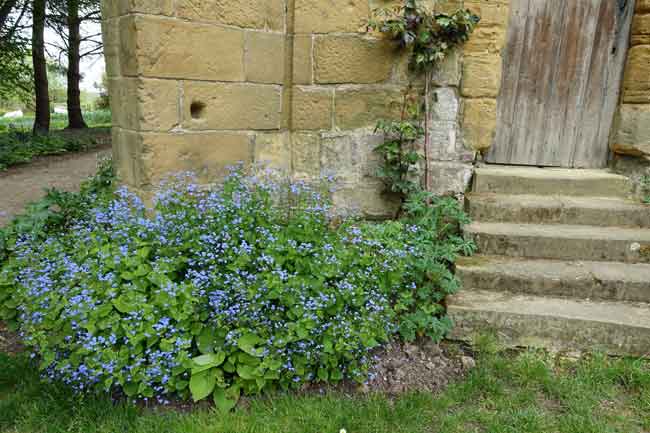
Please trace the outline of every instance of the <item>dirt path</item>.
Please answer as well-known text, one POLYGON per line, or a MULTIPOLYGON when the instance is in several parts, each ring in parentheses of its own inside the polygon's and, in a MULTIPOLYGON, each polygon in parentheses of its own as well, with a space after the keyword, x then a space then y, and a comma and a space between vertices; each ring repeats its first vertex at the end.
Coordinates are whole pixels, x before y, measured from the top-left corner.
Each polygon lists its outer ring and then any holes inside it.
POLYGON ((40 158, 27 165, 14 167, 0 173, 0 226, 6 225, 14 215, 20 214, 28 203, 38 200, 43 196, 45 189, 54 187, 70 191, 77 189, 82 181, 96 172, 98 159, 110 156, 110 145, 103 145, 102 147, 86 152, 40 158))

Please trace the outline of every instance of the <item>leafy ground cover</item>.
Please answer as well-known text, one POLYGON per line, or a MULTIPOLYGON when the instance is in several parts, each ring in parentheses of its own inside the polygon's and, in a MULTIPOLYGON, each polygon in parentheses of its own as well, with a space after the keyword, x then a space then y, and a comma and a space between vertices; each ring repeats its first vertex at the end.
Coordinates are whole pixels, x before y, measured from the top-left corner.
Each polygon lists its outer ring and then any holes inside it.
POLYGON ((0 171, 12 166, 29 162, 35 157, 59 154, 69 152, 89 150, 94 148, 110 139, 110 127, 111 121, 110 112, 106 111, 87 113, 86 119, 91 129, 76 131, 64 131, 68 119, 62 115, 54 116, 52 122, 52 131, 49 135, 33 136, 31 132, 31 125, 34 120, 29 118, 17 119, 0 119, 0 171))
POLYGON ((558 359, 542 353, 526 352, 517 354, 502 352, 482 352, 477 357, 477 366, 466 378, 455 383, 440 394, 412 393, 393 399, 380 394, 366 395, 329 392, 322 395, 278 393, 244 400, 232 413, 224 414, 207 407, 184 410, 139 407, 112 400, 108 397, 79 397, 65 387, 42 383, 36 370, 25 356, 11 357, 0 354, 0 431, 19 433, 51 432, 106 433, 118 432, 141 433, 231 433, 255 432, 260 433, 336 433, 343 429, 350 433, 465 433, 470 432, 511 433, 640 433, 650 431, 650 363, 636 360, 612 359, 601 356, 588 356, 576 362, 558 359))
POLYGON ((374 225, 353 219, 332 219, 327 190, 266 172, 248 175, 235 168, 223 184, 210 189, 200 188, 185 176, 165 184, 155 199, 155 208, 147 211, 138 197, 121 188, 113 200, 95 200, 96 192, 60 197, 50 192, 59 210, 53 216, 51 203, 45 203, 46 229, 37 219, 15 227, 18 235, 6 236, 8 261, 0 273, 0 314, 20 330, 26 344, 40 360, 39 368, 50 379, 63 382, 80 392, 122 393, 136 400, 163 402, 171 398, 212 399, 223 410, 235 404, 239 396, 277 389, 297 389, 311 382, 335 383, 347 379, 361 382, 370 379, 371 351, 397 337, 409 341, 423 335, 438 341, 451 326, 439 302, 459 286, 449 267, 457 255, 473 248, 458 233, 464 215, 456 199, 419 196, 407 202, 404 219, 374 225))

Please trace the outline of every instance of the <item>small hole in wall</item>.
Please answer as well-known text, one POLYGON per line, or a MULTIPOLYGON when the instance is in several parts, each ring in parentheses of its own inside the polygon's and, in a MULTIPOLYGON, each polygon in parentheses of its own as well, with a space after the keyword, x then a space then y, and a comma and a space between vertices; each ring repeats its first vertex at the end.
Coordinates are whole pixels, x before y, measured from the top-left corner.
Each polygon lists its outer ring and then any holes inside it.
POLYGON ((204 117, 206 106, 203 102, 195 101, 191 103, 190 108, 190 113, 192 118, 195 119, 201 119, 204 117))

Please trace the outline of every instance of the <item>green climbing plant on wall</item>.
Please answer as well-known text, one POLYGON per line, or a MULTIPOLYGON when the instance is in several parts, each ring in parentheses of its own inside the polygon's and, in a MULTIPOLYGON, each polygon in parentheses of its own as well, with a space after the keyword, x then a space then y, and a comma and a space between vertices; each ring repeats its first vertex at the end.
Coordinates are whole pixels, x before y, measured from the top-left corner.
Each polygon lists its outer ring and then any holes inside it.
POLYGON ((436 13, 429 8, 422 6, 418 0, 404 0, 402 4, 393 7, 377 9, 368 24, 369 29, 383 33, 398 44, 400 48, 410 53, 409 65, 414 77, 424 77, 424 88, 418 92, 412 82, 405 90, 401 117, 399 121, 383 120, 378 123, 377 130, 385 134, 386 140, 375 150, 383 156, 383 164, 378 174, 391 192, 399 194, 404 205, 408 196, 422 191, 422 182, 427 187, 430 183, 430 171, 429 166, 430 144, 429 123, 431 111, 431 93, 434 74, 450 53, 468 40, 480 18, 469 10, 460 9, 451 14, 436 13), (424 159, 424 180, 417 174, 419 165, 424 159), (417 143, 424 137, 423 155, 417 150, 417 143))

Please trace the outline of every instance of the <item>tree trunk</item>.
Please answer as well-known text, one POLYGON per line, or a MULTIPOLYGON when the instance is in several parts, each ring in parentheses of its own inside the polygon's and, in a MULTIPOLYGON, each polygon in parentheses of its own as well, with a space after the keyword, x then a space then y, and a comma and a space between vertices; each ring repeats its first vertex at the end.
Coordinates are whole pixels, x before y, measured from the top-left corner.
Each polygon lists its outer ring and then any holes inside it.
POLYGON ((34 74, 35 100, 36 104, 35 113, 35 120, 33 130, 35 134, 48 133, 50 124, 50 106, 48 84, 47 70, 44 41, 44 34, 46 14, 46 4, 47 0, 33 0, 33 7, 32 53, 34 74))
POLYGON ((80 82, 81 78, 80 71, 80 46, 81 42, 79 12, 79 0, 68 0, 67 22, 68 26, 68 43, 69 47, 68 54, 67 93, 68 129, 82 129, 87 127, 82 115, 80 97, 80 82))

